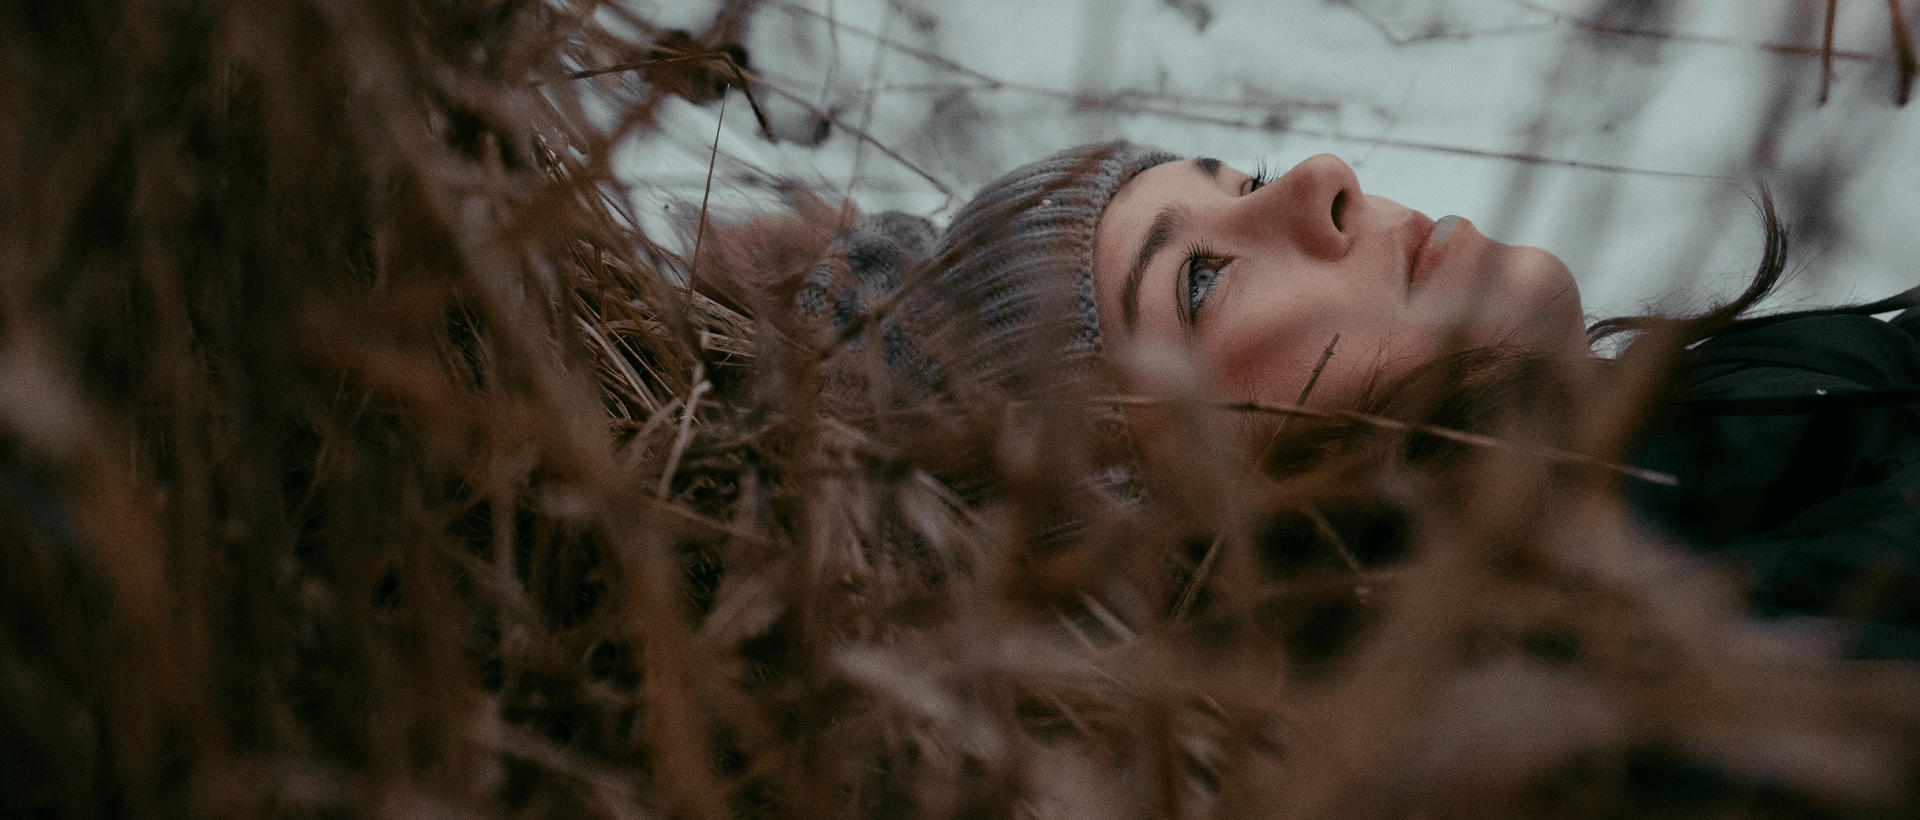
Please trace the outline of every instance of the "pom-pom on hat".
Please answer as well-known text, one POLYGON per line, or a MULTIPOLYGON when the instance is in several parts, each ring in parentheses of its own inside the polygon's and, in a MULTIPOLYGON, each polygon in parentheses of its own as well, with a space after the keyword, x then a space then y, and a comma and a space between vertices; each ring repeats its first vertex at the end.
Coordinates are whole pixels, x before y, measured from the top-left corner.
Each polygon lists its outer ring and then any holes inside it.
POLYGON ((927 272, 936 281, 919 283, 901 305, 916 322, 932 320, 954 331, 941 336, 959 349, 969 373, 1018 395, 1084 373, 1102 347, 1092 279, 1093 234, 1098 219, 1115 192, 1142 170, 1180 158, 1171 153, 1120 141, 1075 147, 1018 168, 984 187, 953 219, 927 272))

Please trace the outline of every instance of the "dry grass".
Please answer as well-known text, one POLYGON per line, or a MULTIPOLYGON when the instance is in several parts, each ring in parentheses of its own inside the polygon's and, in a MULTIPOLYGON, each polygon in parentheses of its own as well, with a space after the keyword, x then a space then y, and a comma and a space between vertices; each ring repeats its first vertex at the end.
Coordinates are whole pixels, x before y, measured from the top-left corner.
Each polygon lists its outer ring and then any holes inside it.
POLYGON ((0 816, 72 816, 754 816, 1888 816, 1917 808, 1920 683, 1911 670, 1853 661, 1743 619, 1729 584, 1632 531, 1604 472, 1527 446, 1490 447, 1435 488, 1432 476, 1376 459, 1274 483, 1232 466, 1214 409, 1177 401, 1137 424, 1196 455, 1152 478, 1150 508, 1086 490, 1079 479, 1105 444, 1062 407, 1101 407, 1088 396, 924 407, 886 391, 875 322, 839 338, 780 308, 844 223, 844 213, 796 193, 794 215, 716 235, 690 291, 688 263, 631 229, 608 158, 626 130, 646 128, 663 94, 697 97, 727 66, 682 43, 626 42, 595 25, 613 10, 590 2, 76 0, 0 10, 0 198, 0 489, 0 816), (621 107, 617 128, 595 128, 580 95, 594 91, 621 107), (651 65, 651 84, 592 68, 651 65), (1085 523, 1065 538, 1047 527, 1064 516, 1085 523))

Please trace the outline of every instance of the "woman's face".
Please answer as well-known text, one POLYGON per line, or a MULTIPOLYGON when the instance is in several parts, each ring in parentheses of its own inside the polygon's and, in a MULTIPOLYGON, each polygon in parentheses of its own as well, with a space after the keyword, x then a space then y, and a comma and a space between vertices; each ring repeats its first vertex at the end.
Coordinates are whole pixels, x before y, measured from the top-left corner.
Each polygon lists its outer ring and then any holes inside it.
POLYGON ((1100 325, 1110 345, 1148 339, 1174 343, 1188 349, 1230 399, 1287 406, 1295 404, 1330 341, 1339 338, 1308 403, 1350 406, 1376 377, 1390 379, 1446 350, 1508 342, 1551 352, 1585 353, 1582 311, 1572 274, 1558 258, 1538 248, 1508 246, 1485 238, 1464 218, 1449 216, 1437 221, 1384 198, 1363 195, 1351 167, 1325 153, 1304 161, 1276 179, 1263 182, 1208 158, 1163 164, 1145 170, 1118 190, 1095 227, 1093 275, 1100 325))

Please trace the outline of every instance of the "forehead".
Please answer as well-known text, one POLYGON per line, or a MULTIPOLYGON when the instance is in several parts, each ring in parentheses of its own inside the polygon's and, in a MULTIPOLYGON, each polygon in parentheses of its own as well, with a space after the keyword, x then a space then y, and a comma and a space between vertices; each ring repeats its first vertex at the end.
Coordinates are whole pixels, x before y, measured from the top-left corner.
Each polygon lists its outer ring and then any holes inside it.
POLYGON ((1216 179, 1220 166, 1217 160, 1200 159, 1166 163, 1146 169, 1118 189, 1096 223, 1094 234, 1093 278, 1102 313, 1117 310, 1123 281, 1134 264, 1148 229, 1159 214, 1170 207, 1192 203, 1215 191, 1221 183, 1216 179))
POLYGON ((1164 205, 1206 189, 1219 168, 1218 160, 1183 160, 1154 166, 1140 172, 1115 192, 1096 225, 1096 235, 1103 233, 1114 235, 1126 233, 1129 229, 1142 230, 1164 205), (1202 168, 1212 168, 1215 174, 1209 174, 1202 168))

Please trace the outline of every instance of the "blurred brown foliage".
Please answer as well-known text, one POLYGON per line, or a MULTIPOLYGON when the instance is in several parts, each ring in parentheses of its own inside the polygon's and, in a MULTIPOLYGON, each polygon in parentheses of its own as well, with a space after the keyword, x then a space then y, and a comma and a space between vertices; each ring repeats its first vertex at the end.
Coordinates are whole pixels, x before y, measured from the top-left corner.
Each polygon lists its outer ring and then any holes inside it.
POLYGON ((675 33, 632 43, 599 26, 608 16, 656 31, 613 4, 526 0, 76 0, 0 7, 0 201, 0 674, 0 816, 1243 816, 1883 816, 1916 808, 1916 682, 1911 670, 1842 661, 1744 622, 1723 583, 1636 536, 1605 493, 1563 492, 1521 448, 1479 466, 1452 509, 1407 500, 1407 475, 1384 470, 1275 483, 1230 470, 1202 408, 1172 407, 1164 424, 1196 453, 1150 509, 1068 491, 1059 442, 1033 407, 960 407, 938 423, 862 428, 819 398, 823 367, 869 368, 880 340, 804 334, 774 299, 825 257, 847 212, 797 194, 795 213, 711 236, 709 283, 687 288, 694 266, 633 228, 609 156, 666 92, 696 100, 722 92, 723 71, 598 70, 686 46, 675 33), (969 506, 937 478, 956 446, 993 457, 965 463, 1027 490, 969 506), (1040 539, 1034 524, 1065 505, 1088 524, 1072 544, 1040 539), (1392 500, 1391 513, 1341 519, 1353 495, 1392 500), (1369 552, 1362 534, 1384 520, 1401 551, 1369 552), (615 106, 611 127, 586 115, 587 94, 615 106))

